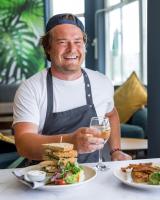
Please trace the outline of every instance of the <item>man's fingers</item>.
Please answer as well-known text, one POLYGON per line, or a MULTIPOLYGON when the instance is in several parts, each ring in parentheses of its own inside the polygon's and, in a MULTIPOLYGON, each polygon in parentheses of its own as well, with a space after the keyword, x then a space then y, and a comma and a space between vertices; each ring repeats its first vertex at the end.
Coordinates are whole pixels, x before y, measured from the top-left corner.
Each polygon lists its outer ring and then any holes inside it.
POLYGON ((100 137, 101 133, 102 132, 95 128, 90 127, 92 128, 87 128, 86 133, 91 134, 96 137, 100 137))
POLYGON ((81 136, 84 137, 82 136, 87 137, 93 137, 102 138, 101 135, 101 131, 95 128, 84 128, 82 129, 81 130, 81 136))
POLYGON ((104 139, 99 137, 100 133, 101 132, 94 128, 80 128, 78 133, 77 134, 77 142, 78 152, 81 153, 91 153, 95 151, 103 148, 104 144, 104 139))
POLYGON ((92 135, 93 134, 85 134, 81 136, 81 138, 85 143, 98 145, 99 144, 104 144, 104 139, 102 138, 97 137, 92 135))
POLYGON ((115 152, 112 156, 112 161, 123 160, 131 160, 132 158, 130 155, 126 154, 125 153, 121 151, 119 151, 115 152))
POLYGON ((88 137, 87 139, 88 143, 97 145, 102 144, 104 144, 104 139, 95 137, 88 137))
POLYGON ((95 145, 93 144, 87 144, 86 146, 85 144, 79 153, 91 153, 95 151, 103 148, 105 146, 102 144, 95 145))

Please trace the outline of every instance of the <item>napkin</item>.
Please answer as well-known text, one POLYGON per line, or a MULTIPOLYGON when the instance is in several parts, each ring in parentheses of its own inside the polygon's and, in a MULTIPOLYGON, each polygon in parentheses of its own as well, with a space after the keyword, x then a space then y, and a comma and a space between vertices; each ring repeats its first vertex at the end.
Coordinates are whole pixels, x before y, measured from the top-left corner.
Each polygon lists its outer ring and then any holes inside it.
POLYGON ((46 185, 46 184, 48 180, 49 179, 45 179, 44 181, 39 182, 35 181, 37 182, 32 182, 25 179, 25 173, 23 171, 19 170, 16 170, 12 171, 13 175, 15 175, 18 179, 18 180, 28 186, 33 189, 39 188, 45 185, 46 185))

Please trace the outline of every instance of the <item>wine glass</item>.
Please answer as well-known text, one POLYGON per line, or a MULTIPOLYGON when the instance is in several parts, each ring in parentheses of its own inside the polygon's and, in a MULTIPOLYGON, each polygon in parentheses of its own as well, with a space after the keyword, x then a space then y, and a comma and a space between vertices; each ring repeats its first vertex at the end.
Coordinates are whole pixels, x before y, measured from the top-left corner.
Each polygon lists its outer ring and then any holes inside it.
MULTIPOLYGON (((104 140, 104 143, 106 143, 110 136, 110 126, 109 119, 106 117, 92 117, 90 122, 90 126, 91 128, 95 128, 101 132, 100 137, 101 138, 105 139, 104 140)), ((100 149, 99 152, 99 160, 96 166, 96 167, 99 171, 103 171, 109 168, 102 162, 102 150, 104 149, 100 149)))

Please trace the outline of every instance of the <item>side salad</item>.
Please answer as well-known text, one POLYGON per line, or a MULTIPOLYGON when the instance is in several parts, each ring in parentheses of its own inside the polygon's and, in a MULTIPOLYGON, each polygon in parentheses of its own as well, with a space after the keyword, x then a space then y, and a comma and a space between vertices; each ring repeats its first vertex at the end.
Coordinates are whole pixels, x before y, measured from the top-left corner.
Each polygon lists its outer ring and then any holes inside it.
POLYGON ((64 166, 63 164, 59 163, 57 167, 57 169, 49 179, 48 184, 62 185, 71 184, 72 184, 83 181, 84 179, 84 171, 82 167, 77 164, 79 163, 73 163, 69 162, 64 166))

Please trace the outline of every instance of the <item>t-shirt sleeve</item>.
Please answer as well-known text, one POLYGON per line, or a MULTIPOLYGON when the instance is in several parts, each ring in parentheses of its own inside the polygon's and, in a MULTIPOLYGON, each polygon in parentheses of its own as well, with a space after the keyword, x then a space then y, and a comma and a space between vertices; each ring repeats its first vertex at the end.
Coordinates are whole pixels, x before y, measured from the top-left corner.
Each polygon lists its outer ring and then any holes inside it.
POLYGON ((36 124, 39 125, 40 116, 40 112, 39 112, 37 99, 35 93, 34 88, 24 83, 23 82, 17 91, 14 99, 13 110, 13 125, 19 122, 31 122, 36 124))

